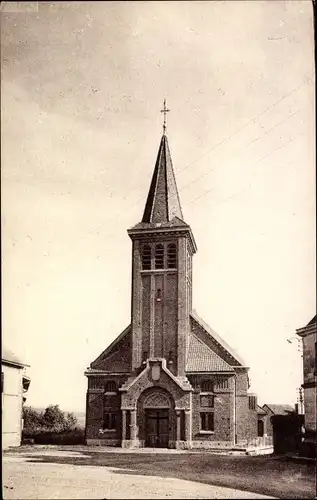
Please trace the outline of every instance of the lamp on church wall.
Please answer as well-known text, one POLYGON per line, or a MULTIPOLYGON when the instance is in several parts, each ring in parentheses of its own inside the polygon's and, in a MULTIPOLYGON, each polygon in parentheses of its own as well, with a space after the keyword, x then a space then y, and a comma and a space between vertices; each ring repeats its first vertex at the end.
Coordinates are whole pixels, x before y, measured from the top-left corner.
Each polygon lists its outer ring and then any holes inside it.
POLYGON ((168 360, 168 365, 172 365, 173 363, 173 351, 171 350, 169 351, 168 360))
POLYGON ((148 351, 144 351, 143 354, 143 359, 142 364, 145 365, 148 357, 148 351))

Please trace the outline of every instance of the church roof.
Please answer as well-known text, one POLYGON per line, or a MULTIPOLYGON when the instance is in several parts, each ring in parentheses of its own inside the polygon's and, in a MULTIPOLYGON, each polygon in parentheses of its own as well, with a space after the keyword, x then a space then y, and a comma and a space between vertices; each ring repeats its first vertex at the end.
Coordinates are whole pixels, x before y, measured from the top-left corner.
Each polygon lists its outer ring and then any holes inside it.
MULTIPOLYGON (((218 334, 201 318, 200 318, 194 309, 191 314, 191 322, 195 322, 198 324, 202 332, 206 333, 205 337, 208 344, 208 337, 216 343, 221 349, 225 354, 229 355, 231 361, 230 362, 231 366, 237 366, 246 367, 246 363, 236 351, 224 341, 224 339, 218 334)), ((192 324, 192 330, 193 328, 193 323, 192 324)))
POLYGON ((106 359, 108 355, 110 355, 113 351, 119 347, 119 343, 125 338, 127 337, 127 335, 131 333, 131 325, 130 323, 114 340, 90 365, 90 367, 95 368, 102 360, 106 359))
POLYGON ((154 171, 148 195, 142 220, 142 223, 169 223, 175 216, 182 221, 183 217, 181 207, 174 174, 168 143, 167 137, 164 133, 161 140, 154 171))
POLYGON ((234 371, 234 369, 204 343, 200 340, 193 334, 191 334, 188 353, 186 371, 189 372, 223 372, 234 371))

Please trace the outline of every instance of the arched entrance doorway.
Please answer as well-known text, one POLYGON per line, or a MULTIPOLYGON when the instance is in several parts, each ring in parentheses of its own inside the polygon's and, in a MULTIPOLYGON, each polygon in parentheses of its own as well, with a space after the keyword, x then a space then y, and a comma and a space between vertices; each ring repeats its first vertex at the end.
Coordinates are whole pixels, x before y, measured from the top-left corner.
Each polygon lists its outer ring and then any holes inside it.
POLYGON ((170 443, 171 433, 172 409, 172 402, 169 393, 159 388, 156 388, 146 392, 142 398, 142 406, 144 418, 144 444, 146 447, 159 448, 168 448, 170 443))

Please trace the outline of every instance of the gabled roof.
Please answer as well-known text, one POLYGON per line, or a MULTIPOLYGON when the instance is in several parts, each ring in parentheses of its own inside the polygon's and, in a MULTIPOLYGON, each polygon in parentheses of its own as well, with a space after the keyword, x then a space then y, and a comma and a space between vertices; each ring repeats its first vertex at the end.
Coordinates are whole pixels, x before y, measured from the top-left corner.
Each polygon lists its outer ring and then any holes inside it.
POLYGON ((213 339, 224 352, 227 353, 232 361, 230 364, 232 366, 238 366, 247 367, 244 361, 237 352, 233 349, 206 323, 199 317, 195 310, 193 310, 190 316, 191 316, 192 320, 196 321, 199 325, 205 332, 209 336, 213 339))
POLYGON ((3 346, 2 347, 2 358, 1 358, 3 363, 7 363, 13 365, 20 368, 26 367, 30 366, 21 361, 15 354, 10 351, 7 347, 3 346))
POLYGON ((291 405, 287 404, 266 404, 262 406, 264 407, 263 408, 267 407, 273 414, 278 415, 284 415, 295 411, 295 410, 291 405))
POLYGON ((92 367, 107 356, 117 344, 127 336, 131 331, 131 323, 129 326, 124 329, 122 333, 117 336, 111 344, 89 365, 92 367))
POLYGON ((142 220, 142 223, 165 223, 170 222, 174 217, 178 217, 181 221, 183 218, 181 207, 174 174, 170 152, 166 135, 162 136, 154 171, 148 195, 142 220))
POLYGON ((228 372, 235 370, 219 356, 213 351, 203 342, 197 338, 194 334, 191 334, 190 339, 189 346, 186 369, 186 372, 221 372, 223 371, 228 372))
POLYGON ((257 414, 260 415, 267 415, 267 412, 259 405, 257 405, 257 414))

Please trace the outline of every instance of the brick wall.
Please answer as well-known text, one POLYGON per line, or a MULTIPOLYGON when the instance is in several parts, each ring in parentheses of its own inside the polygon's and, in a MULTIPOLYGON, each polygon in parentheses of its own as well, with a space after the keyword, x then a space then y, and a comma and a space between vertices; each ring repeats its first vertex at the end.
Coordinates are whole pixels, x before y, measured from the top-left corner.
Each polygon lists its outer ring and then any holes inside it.
POLYGON ((304 391, 305 413, 305 428, 308 430, 312 430, 316 431, 316 408, 317 404, 316 391, 316 387, 311 387, 309 388, 305 388, 304 391))
POLYGON ((252 410, 249 406, 248 381, 248 374, 246 369, 244 370, 238 369, 236 375, 236 433, 237 443, 242 443, 257 437, 257 423, 258 419, 257 410, 257 402, 255 399, 255 406, 252 410))
POLYGON ((174 237, 169 233, 163 233, 145 236, 140 233, 140 239, 135 239, 133 243, 132 290, 132 315, 133 361, 132 366, 133 370, 138 370, 146 352, 149 358, 151 355, 168 358, 171 353, 173 361, 171 371, 178 375, 184 375, 189 331, 189 311, 191 300, 191 252, 188 241, 188 234, 174 237), (177 243, 177 271, 163 270, 153 270, 155 258, 155 243, 163 243, 165 250, 165 256, 168 243, 177 243), (142 272, 141 263, 141 252, 144 244, 150 245, 152 249, 152 269, 142 272), (158 288, 161 294, 161 300, 157 300, 158 288))
POLYGON ((192 437, 195 447, 198 442, 207 444, 210 443, 228 442, 233 444, 234 426, 234 388, 232 380, 228 377, 226 379, 228 384, 218 384, 218 378, 215 376, 209 376, 209 379, 214 383, 214 407, 209 410, 214 412, 214 430, 212 433, 208 433, 201 431, 200 424, 200 412, 206 410, 206 408, 201 406, 201 396, 200 385, 202 380, 206 380, 206 376, 195 376, 193 381, 193 377, 189 377, 196 388, 192 396, 192 437), (227 387, 221 387, 221 385, 227 385, 227 387))
POLYGON ((303 337, 303 365, 304 379, 304 383, 315 383, 315 376, 317 368, 316 365, 315 348, 316 336, 316 332, 307 335, 303 337))
POLYGON ((164 282, 164 327, 163 356, 168 360, 170 351, 171 351, 173 362, 171 369, 172 373, 176 374, 177 370, 177 306, 177 274, 166 274, 164 282))
POLYGON ((109 395, 105 394, 105 387, 107 382, 111 381, 115 381, 118 388, 125 382, 129 375, 124 375, 115 377, 110 375, 103 377, 88 377, 88 385, 86 411, 86 439, 121 440, 121 412, 120 408, 121 404, 121 395, 117 390, 117 393, 109 395), (104 417, 105 412, 109 412, 111 411, 116 413, 116 429, 106 432, 99 432, 103 429, 104 417))
POLYGON ((151 276, 148 274, 142 276, 141 284, 142 282, 141 301, 142 313, 141 317, 142 325, 142 350, 141 357, 143 360, 143 353, 147 352, 149 357, 150 353, 150 311, 151 289, 151 276))

